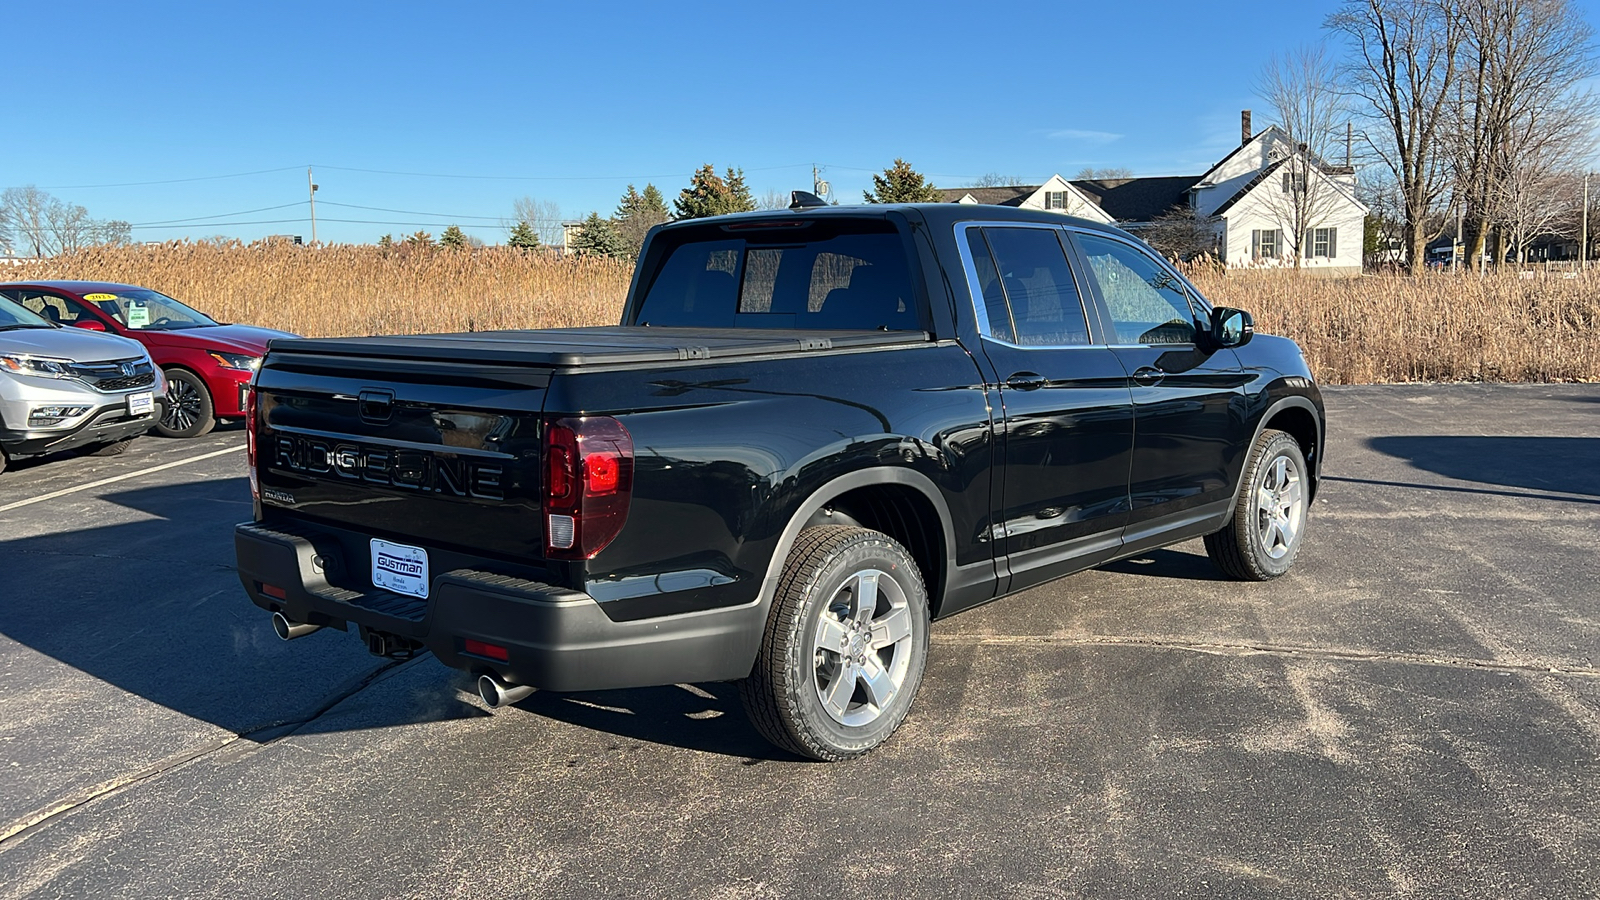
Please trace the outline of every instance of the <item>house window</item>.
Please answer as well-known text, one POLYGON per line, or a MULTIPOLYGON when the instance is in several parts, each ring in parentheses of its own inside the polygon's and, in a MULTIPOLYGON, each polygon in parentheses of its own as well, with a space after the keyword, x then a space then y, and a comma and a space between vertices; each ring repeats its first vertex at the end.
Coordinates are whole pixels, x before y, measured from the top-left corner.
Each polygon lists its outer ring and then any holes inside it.
POLYGON ((1306 189, 1305 173, 1301 172, 1293 172, 1285 171, 1282 176, 1283 193, 1303 193, 1306 189))
POLYGON ((1280 256, 1282 245, 1281 231, 1274 229, 1270 230, 1252 230, 1252 255, 1254 259, 1276 259, 1280 256))
POLYGON ((1058 209, 1065 210, 1067 207, 1067 191, 1051 191, 1045 193, 1045 203, 1044 208, 1048 210, 1053 209, 1058 209))
POLYGON ((1336 228, 1311 228, 1310 239, 1307 243, 1307 257, 1320 257, 1331 258, 1337 256, 1336 235, 1336 228))

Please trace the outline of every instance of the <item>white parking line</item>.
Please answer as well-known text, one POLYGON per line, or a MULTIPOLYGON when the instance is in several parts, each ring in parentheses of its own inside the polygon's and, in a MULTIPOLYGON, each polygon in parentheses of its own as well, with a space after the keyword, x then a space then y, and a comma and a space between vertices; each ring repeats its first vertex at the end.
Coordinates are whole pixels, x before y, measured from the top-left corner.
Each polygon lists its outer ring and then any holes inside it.
POLYGON ((35 497, 6 504, 0 506, 0 513, 70 494, 180 466, 186 465, 230 453, 245 450, 244 446, 240 445, 128 473, 48 493, 35 497))

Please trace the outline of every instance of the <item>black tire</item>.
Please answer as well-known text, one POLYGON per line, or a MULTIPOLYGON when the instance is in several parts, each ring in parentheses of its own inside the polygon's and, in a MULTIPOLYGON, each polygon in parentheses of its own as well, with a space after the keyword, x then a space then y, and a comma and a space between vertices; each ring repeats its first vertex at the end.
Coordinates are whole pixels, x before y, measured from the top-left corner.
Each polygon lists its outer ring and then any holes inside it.
POLYGON ((1284 575, 1292 567, 1304 538, 1310 502, 1310 485, 1305 459, 1297 440, 1285 432, 1267 429, 1256 439, 1241 476, 1241 486, 1229 526, 1204 538, 1207 553, 1218 568, 1233 579, 1263 582, 1284 575))
POLYGON ((163 416, 156 426, 156 430, 165 437, 180 438, 190 438, 202 436, 210 432, 216 424, 213 401, 202 379, 187 370, 175 368, 165 369, 168 388, 163 416))
POLYGON ((818 526, 802 531, 787 559, 768 618, 760 651, 750 676, 740 682, 740 694, 750 720, 764 737, 779 747, 815 760, 838 761, 863 755, 881 744, 899 727, 910 710, 925 667, 929 637, 928 601, 922 575, 905 549, 885 534, 856 526, 818 526), (872 610, 863 604, 871 596, 872 610))
POLYGON ((125 453, 135 438, 130 437, 111 442, 92 445, 89 450, 89 455, 100 457, 110 457, 119 456, 125 453))

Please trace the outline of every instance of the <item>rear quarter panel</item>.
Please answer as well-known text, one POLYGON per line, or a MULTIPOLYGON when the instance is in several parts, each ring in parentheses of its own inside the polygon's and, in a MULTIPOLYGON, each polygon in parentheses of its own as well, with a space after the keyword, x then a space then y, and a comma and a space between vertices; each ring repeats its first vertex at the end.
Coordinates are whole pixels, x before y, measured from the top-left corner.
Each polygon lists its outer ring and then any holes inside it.
POLYGON ((582 587, 602 602, 612 618, 635 618, 755 602, 782 533, 801 505, 825 484, 846 473, 875 468, 912 470, 934 484, 955 528, 956 562, 987 559, 991 430, 989 404, 976 364, 961 345, 948 341, 891 350, 793 355, 725 364, 556 374, 546 401, 545 416, 579 413, 616 416, 631 433, 637 459, 628 523, 615 541, 587 564, 582 587))

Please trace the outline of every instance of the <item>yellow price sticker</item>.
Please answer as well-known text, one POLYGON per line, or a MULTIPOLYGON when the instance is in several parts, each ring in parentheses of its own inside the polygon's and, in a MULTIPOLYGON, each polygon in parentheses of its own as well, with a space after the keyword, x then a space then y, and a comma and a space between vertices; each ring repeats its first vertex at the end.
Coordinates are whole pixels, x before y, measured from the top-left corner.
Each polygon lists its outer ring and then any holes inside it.
POLYGON ((117 295, 108 293, 90 293, 82 296, 86 300, 95 302, 117 300, 117 295))

